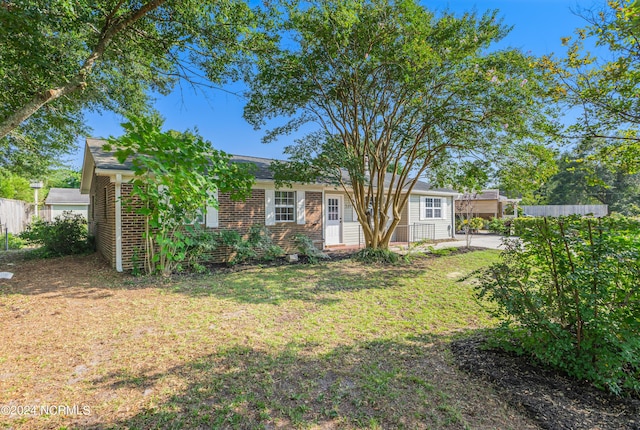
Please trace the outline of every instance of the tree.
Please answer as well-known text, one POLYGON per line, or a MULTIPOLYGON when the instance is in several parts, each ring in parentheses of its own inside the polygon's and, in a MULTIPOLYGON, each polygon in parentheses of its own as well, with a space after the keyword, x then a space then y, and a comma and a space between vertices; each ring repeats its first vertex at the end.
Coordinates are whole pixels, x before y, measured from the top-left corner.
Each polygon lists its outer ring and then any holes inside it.
POLYGON ((224 77, 237 77, 238 70, 231 62, 247 46, 255 46, 260 42, 250 36, 251 26, 256 16, 242 0, 149 0, 138 2, 98 0, 0 0, 0 72, 3 88, 0 99, 0 166, 35 174, 48 165, 49 161, 73 147, 76 137, 87 132, 83 122, 83 112, 108 110, 122 114, 147 112, 151 92, 167 94, 179 79, 184 78, 192 83, 205 82, 220 83, 224 77))
POLYGON ((33 202, 34 196, 34 191, 31 189, 29 180, 6 170, 0 168, 0 198, 4 198, 20 200, 29 202, 33 202))
POLYGON ((241 199, 249 195, 254 179, 247 165, 230 163, 230 157, 226 153, 213 149, 210 142, 191 132, 161 131, 162 121, 157 118, 132 117, 122 125, 126 134, 119 138, 110 138, 104 149, 109 150, 115 149, 115 155, 122 164, 130 158, 135 176, 130 197, 125 202, 129 209, 145 217, 145 268, 148 273, 170 274, 186 256, 186 249, 193 243, 189 235, 196 220, 207 207, 218 207, 216 192, 230 192, 232 198, 241 199))
POLYGON ((600 162, 592 157, 595 151, 599 150, 600 145, 589 146, 587 141, 567 153, 561 155, 558 160, 559 172, 552 177, 543 189, 547 204, 606 204, 611 212, 616 212, 626 215, 636 215, 640 213, 640 173, 629 174, 620 169, 612 170, 606 161, 600 162))
POLYGON ((575 41, 568 37, 562 40, 568 47, 567 57, 558 59, 548 57, 543 60, 549 72, 556 80, 556 91, 558 98, 569 108, 579 111, 579 118, 565 131, 565 136, 579 140, 591 139, 593 144, 598 144, 596 158, 608 160, 613 169, 620 169, 628 173, 640 172, 640 99, 638 91, 640 84, 640 7, 638 2, 608 1, 602 10, 583 10, 579 13, 589 24, 584 28, 577 29, 575 41), (595 55, 585 50, 584 43, 591 40, 595 41, 595 47, 600 55, 595 55))
POLYGON ((270 131, 265 141, 311 122, 318 125, 317 130, 286 149, 291 162, 277 165, 276 179, 282 182, 292 180, 310 182, 319 179, 332 182, 343 188, 356 211, 363 229, 367 248, 386 248, 416 182, 433 166, 447 161, 454 152, 463 157, 477 152, 498 154, 508 145, 527 141, 544 121, 537 96, 543 94, 535 59, 515 50, 489 50, 491 44, 505 36, 509 30, 497 20, 496 11, 479 16, 471 12, 459 17, 446 13, 438 18, 412 0, 402 1, 373 0, 341 2, 320 0, 309 2, 288 2, 276 7, 281 14, 277 28, 283 35, 279 50, 258 62, 256 75, 250 82, 249 100, 244 117, 256 127, 264 126, 267 120, 283 116, 289 117, 287 123, 270 131))

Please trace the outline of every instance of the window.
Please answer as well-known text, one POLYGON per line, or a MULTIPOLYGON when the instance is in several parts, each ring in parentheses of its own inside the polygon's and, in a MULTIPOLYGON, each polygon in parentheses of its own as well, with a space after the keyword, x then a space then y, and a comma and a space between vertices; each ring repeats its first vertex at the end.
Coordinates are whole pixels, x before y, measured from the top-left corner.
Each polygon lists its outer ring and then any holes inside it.
POLYGON ((187 224, 205 224, 205 214, 206 210, 205 208, 201 208, 196 211, 192 220, 187 224))
POLYGON ((435 198, 427 197, 424 199, 425 203, 424 214, 425 218, 442 218, 442 198, 435 198))
POLYGON ((293 222, 296 220, 295 209, 296 205, 295 192, 291 191, 275 191, 275 222, 293 222))

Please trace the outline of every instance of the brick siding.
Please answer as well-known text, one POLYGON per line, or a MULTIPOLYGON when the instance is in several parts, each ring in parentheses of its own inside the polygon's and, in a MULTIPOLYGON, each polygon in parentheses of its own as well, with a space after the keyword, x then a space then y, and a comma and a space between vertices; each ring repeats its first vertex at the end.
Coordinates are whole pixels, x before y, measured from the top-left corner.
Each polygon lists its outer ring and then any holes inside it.
MULTIPOLYGON (((88 211, 95 214, 96 218, 93 222, 96 239, 97 248, 115 268, 115 184, 110 183, 108 177, 94 177, 91 193, 94 197, 96 207, 88 211), (105 188, 107 192, 107 216, 105 220, 101 215, 105 213, 103 205, 105 188)), ((265 225, 265 189, 254 189, 249 197, 243 201, 231 201, 229 194, 221 193, 219 197, 218 228, 211 231, 234 230, 245 236, 250 227, 257 224, 265 225)), ((271 234, 273 241, 287 252, 295 252, 293 236, 299 233, 309 236, 319 248, 322 248, 322 192, 305 191, 305 225, 300 225, 295 222, 280 222, 267 227, 271 234)), ((144 227, 144 217, 126 209, 132 186, 123 182, 122 187, 122 264, 124 270, 132 270, 135 262, 142 269, 145 244, 143 239, 144 227)), ((229 250, 220 249, 212 255, 216 261, 227 261, 229 257, 229 250)), ((132 205, 138 205, 133 200, 132 205)))
POLYGON ((94 175, 90 192, 91 202, 88 213, 89 234, 93 235, 95 239, 96 248, 115 269, 115 184, 111 183, 108 177, 96 176, 94 175))

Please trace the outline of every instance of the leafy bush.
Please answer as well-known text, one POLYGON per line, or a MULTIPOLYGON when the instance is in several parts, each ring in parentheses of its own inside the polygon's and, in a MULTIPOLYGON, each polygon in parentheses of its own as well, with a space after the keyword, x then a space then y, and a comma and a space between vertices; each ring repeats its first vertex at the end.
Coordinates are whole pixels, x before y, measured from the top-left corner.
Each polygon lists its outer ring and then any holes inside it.
POLYGON ((27 230, 18 236, 29 244, 40 245, 42 246, 41 250, 42 256, 47 257, 78 254, 86 252, 90 249, 88 238, 87 222, 85 218, 78 214, 73 214, 70 212, 63 212, 63 215, 56 217, 53 222, 48 222, 41 219, 37 219, 28 226, 27 230))
POLYGON ((312 240, 307 236, 303 234, 296 234, 293 238, 295 244, 299 254, 306 256, 309 262, 313 264, 317 264, 320 260, 329 259, 329 256, 323 252, 314 245, 312 240))
POLYGON ((502 235, 509 235, 511 227, 512 221, 511 219, 499 218, 492 218, 487 224, 488 230, 494 233, 502 235))
POLYGON ((485 219, 478 217, 473 217, 475 218, 459 220, 456 224, 457 231, 466 231, 469 229, 474 232, 483 228, 485 224, 485 219))
POLYGON ((198 271, 200 263, 207 260, 209 255, 223 247, 228 249, 230 255, 229 264, 238 264, 253 260, 262 261, 272 261, 284 255, 284 250, 277 245, 273 243, 268 229, 262 225, 257 224, 250 227, 246 240, 237 230, 224 230, 213 232, 200 229, 194 229, 194 233, 191 234, 189 241, 189 264, 198 271))
POLYGON ((478 290, 479 296, 487 298, 498 305, 495 313, 504 319, 498 340, 502 347, 521 353, 529 353, 544 363, 563 370, 579 379, 586 379, 617 394, 625 389, 640 392, 640 289, 637 284, 640 277, 640 221, 622 217, 598 219, 574 217, 521 219, 517 223, 521 240, 509 240, 503 255, 503 262, 492 265, 483 273, 478 290))
POLYGON ((352 258, 357 261, 365 263, 372 263, 395 264, 400 261, 400 255, 396 253, 386 249, 365 248, 353 254, 352 258))
MULTIPOLYGON (((26 244, 25 240, 22 239, 18 236, 8 233, 8 249, 15 250, 23 248, 26 244)), ((3 233, 0 237, 1 238, 0 249, 4 250, 5 249, 7 237, 3 233)))

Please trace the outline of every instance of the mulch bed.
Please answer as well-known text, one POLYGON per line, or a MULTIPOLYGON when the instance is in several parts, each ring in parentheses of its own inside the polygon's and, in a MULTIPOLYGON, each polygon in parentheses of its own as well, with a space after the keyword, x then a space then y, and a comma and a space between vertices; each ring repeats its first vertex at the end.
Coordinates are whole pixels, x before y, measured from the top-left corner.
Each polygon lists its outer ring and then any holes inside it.
POLYGON ((452 342, 451 348, 457 365, 463 370, 477 377, 490 381, 501 395, 512 404, 521 407, 545 429, 555 429, 580 430, 585 429, 640 430, 640 398, 616 397, 597 389, 590 384, 572 379, 562 373, 537 366, 525 358, 498 350, 482 350, 483 338, 475 337, 452 342))

